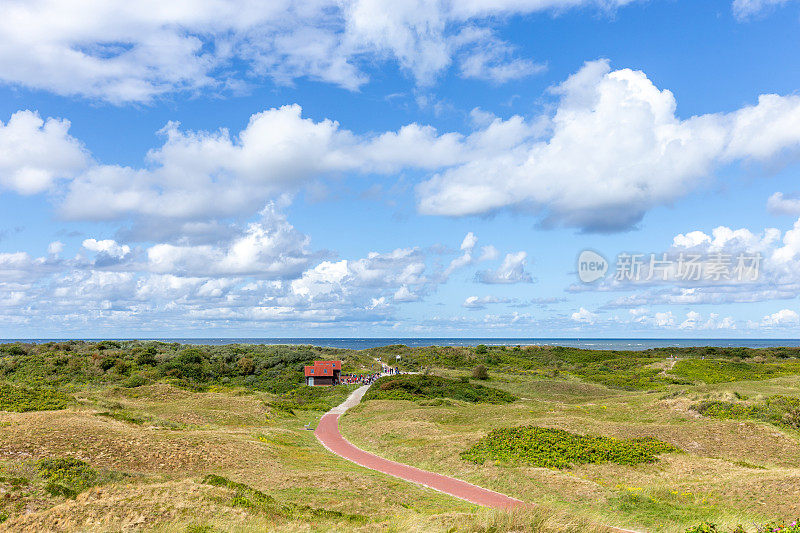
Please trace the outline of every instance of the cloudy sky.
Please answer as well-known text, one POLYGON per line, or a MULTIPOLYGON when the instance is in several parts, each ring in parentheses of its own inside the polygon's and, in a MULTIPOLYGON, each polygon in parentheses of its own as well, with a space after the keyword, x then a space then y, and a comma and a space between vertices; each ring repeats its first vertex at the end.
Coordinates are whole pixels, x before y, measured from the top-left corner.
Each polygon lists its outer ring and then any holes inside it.
POLYGON ((0 338, 91 337, 379 336, 616 337, 798 337, 800 327, 800 2, 793 0, 285 0, 99 1, 68 0, 6 0, 0 7, 0 338), (606 261, 606 274, 589 283, 579 275, 578 256, 586 249, 606 261))

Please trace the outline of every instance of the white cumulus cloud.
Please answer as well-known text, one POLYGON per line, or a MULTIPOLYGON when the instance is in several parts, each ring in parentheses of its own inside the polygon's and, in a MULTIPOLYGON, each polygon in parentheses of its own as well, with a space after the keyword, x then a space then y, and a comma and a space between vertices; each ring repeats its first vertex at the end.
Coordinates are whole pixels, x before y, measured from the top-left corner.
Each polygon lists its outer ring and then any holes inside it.
POLYGON ((497 269, 480 271, 476 275, 476 280, 482 283, 495 284, 529 283, 533 281, 532 276, 526 271, 527 257, 527 253, 523 251, 507 254, 501 264, 497 269))
POLYGON ((445 170, 418 186, 419 206, 422 213, 457 216, 486 213, 504 208, 524 208, 544 213, 546 222, 600 231, 625 229, 636 223, 652 207, 671 203, 696 187, 723 165, 738 161, 765 161, 786 151, 800 149, 800 96, 761 95, 756 104, 728 113, 707 114, 681 119, 676 114, 676 100, 670 91, 657 88, 643 72, 626 69, 612 71, 607 60, 589 62, 553 91, 559 96, 558 108, 549 120, 551 133, 548 139, 522 138, 514 147, 483 155, 476 154, 469 162, 445 170))
POLYGON ((98 240, 92 238, 83 240, 82 246, 88 250, 100 254, 104 254, 112 258, 121 259, 128 255, 131 251, 130 246, 118 244, 115 240, 110 239, 98 240))
POLYGON ((43 120, 37 113, 25 110, 14 113, 6 124, 0 123, 0 192, 4 188, 26 195, 38 193, 48 190, 58 179, 70 178, 85 167, 88 162, 87 155, 79 142, 68 133, 70 125, 68 120, 50 118, 43 120))
POLYGON ((0 81, 66 95, 79 95, 118 103, 150 101, 167 93, 238 90, 267 78, 286 85, 303 76, 357 91, 370 77, 361 68, 391 61, 422 84, 431 83, 455 61, 461 63, 461 75, 502 82, 535 72, 537 64, 516 56, 510 46, 495 35, 490 26, 505 16, 589 6, 610 10, 631 0, 519 0, 453 2, 418 0, 317 0, 305 1, 207 0, 164 2, 158 0, 85 2, 81 0, 5 0, 0 19, 0 81))

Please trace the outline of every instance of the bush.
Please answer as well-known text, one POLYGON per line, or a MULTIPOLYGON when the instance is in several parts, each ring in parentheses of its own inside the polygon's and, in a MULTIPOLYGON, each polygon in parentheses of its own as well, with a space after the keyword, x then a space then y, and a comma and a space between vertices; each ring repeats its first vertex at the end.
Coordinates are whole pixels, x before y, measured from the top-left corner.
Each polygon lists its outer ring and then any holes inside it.
POLYGON ((3 352, 9 355, 18 356, 28 354, 25 350, 21 345, 17 344, 4 344, 0 346, 0 352, 3 352))
POLYGON ((472 376, 474 379, 483 380, 488 380, 489 378, 488 372, 486 366, 482 365, 478 365, 473 369, 472 376))
POLYGON ((770 423, 777 426, 795 429, 800 429, 800 398, 777 395, 773 395, 759 402, 734 402, 710 400, 703 401, 692 406, 692 409, 705 416, 720 419, 750 419, 770 423))
POLYGON ((255 365, 253 359, 248 357, 242 357, 237 361, 236 365, 240 372, 244 375, 249 375, 254 373, 255 369, 255 365))
POLYGON ((747 380, 765 380, 796 372, 797 369, 790 366, 764 363, 753 363, 724 360, 700 360, 694 359, 678 361, 673 368, 671 373, 694 381, 708 383, 720 383, 747 380))
POLYGON ((231 506, 245 508, 253 511, 280 516, 308 516, 317 518, 340 519, 362 524, 367 522, 366 517, 359 515, 342 513, 342 512, 316 508, 294 504, 279 504, 273 497, 245 484, 236 482, 219 475, 209 474, 202 479, 203 483, 232 490, 234 494, 230 502, 231 506))
POLYGON ((156 356, 157 352, 154 346, 149 346, 136 356, 135 363, 139 366, 157 366, 157 360, 156 356))
POLYGON ((148 383, 148 379, 142 374, 137 373, 130 376, 122 385, 123 387, 128 388, 134 388, 142 386, 148 383))
POLYGON ((700 524, 686 529, 685 533, 717 533, 718 530, 715 524, 706 522, 700 524))
MULTIPOLYGON (((756 527, 758 532, 794 533, 800 533, 800 528, 796 520, 788 524, 784 522, 773 522, 756 527)), ((725 533, 719 529, 714 523, 704 522, 696 526, 691 527, 685 530, 685 533, 725 533)), ((740 524, 728 533, 746 533, 746 531, 740 524)))
POLYGON ((98 483, 98 473, 83 461, 73 458, 55 458, 53 459, 42 459, 37 462, 36 469, 39 476, 48 482, 44 489, 53 496, 63 496, 69 498, 73 498, 86 489, 98 483))
POLYGON ((581 464, 610 462, 625 465, 656 462, 656 454, 680 451, 676 447, 650 437, 621 440, 609 437, 574 434, 563 430, 530 426, 495 429, 472 447, 461 454, 461 458, 482 465, 487 459, 509 464, 520 463, 549 468, 569 468, 573 465, 581 464))
POLYGON ((200 382, 204 381, 207 375, 206 370, 206 358, 204 353, 198 349, 194 348, 188 348, 180 353, 178 356, 172 359, 165 364, 165 372, 168 376, 200 382))
POLYGON ((70 397, 55 390, 43 388, 39 389, 30 389, 23 387, 18 387, 6 384, 0 384, 0 411, 28 412, 33 411, 58 410, 65 409, 68 405, 70 401, 70 397))
POLYGON ((480 344, 476 346, 475 351, 476 354, 481 355, 485 354, 489 351, 488 350, 487 346, 483 344, 480 344))
POLYGON ((317 411, 327 411, 343 402, 347 397, 356 387, 350 386, 340 385, 332 387, 316 387, 304 386, 298 387, 284 394, 279 398, 268 403, 268 407, 294 415, 294 410, 317 411))
POLYGON ((484 386, 436 376, 416 375, 396 375, 381 378, 368 390, 363 399, 365 401, 379 399, 409 400, 443 398, 447 398, 475 403, 493 403, 497 404, 514 402, 517 398, 513 395, 504 391, 484 386))

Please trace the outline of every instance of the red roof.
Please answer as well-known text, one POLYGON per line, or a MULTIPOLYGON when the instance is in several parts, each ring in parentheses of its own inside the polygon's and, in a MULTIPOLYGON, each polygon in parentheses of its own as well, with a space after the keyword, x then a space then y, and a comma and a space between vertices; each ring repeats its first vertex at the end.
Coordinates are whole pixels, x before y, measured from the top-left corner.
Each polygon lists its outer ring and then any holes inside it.
POLYGON ((341 361, 315 361, 313 366, 304 366, 304 373, 306 377, 313 376, 334 376, 334 370, 339 371, 341 370, 341 361))

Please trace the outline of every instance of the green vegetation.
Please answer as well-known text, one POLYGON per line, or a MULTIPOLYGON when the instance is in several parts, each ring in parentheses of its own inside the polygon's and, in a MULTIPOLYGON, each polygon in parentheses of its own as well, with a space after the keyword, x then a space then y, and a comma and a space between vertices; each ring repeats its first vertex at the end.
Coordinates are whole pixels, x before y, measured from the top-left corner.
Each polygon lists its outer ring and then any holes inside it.
POLYGON ((367 518, 357 514, 350 514, 332 510, 315 508, 305 505, 279 503, 275 498, 245 484, 233 481, 220 475, 210 474, 203 477, 203 483, 214 486, 226 488, 234 492, 229 504, 234 507, 239 507, 273 516, 318 518, 327 519, 344 520, 356 524, 362 524, 367 522, 367 518))
POLYGON ((426 400, 438 398, 446 398, 475 403, 489 403, 498 404, 514 402, 517 398, 513 395, 504 391, 463 381, 427 375, 395 375, 380 378, 366 393, 363 400, 387 399, 392 400, 426 400))
MULTIPOLYGON (((764 532, 777 533, 800 533, 800 527, 797 520, 789 523, 785 522, 772 522, 757 526, 758 533, 764 532)), ((737 525, 734 529, 719 529, 714 523, 704 522, 700 524, 686 529, 685 533, 748 533, 741 525, 737 525)))
MULTIPOLYGON (((316 359, 343 359, 343 372, 371 371, 375 361, 356 351, 306 346, 233 345, 217 346, 187 346, 176 343, 128 341, 103 341, 98 343, 72 341, 37 344, 0 344, 0 381, 16 383, 34 389, 51 389, 74 390, 86 385, 114 385, 133 388, 160 381, 167 381, 177 386, 195 390, 204 390, 212 386, 243 387, 250 390, 281 394, 291 391, 303 383, 303 366, 311 363, 316 359)), ((1 388, 2 397, 7 393, 1 388)))
POLYGON ((123 410, 114 410, 96 413, 97 416, 110 418, 121 422, 138 425, 145 425, 158 428, 174 430, 185 429, 189 426, 182 424, 156 418, 151 416, 139 415, 135 415, 123 410))
POLYGON ((347 397, 357 386, 352 385, 348 386, 343 385, 334 387, 318 387, 302 386, 289 391, 275 399, 267 403, 268 407, 290 414, 294 414, 294 411, 327 411, 343 402, 347 397))
POLYGON ((85 462, 74 458, 54 458, 39 460, 36 465, 37 474, 48 483, 44 488, 51 496, 63 496, 71 499, 84 490, 98 484, 99 474, 85 462))
POLYGON ((0 411, 28 412, 33 411, 58 410, 66 408, 70 402, 70 397, 55 390, 49 389, 34 389, 6 384, 0 382, 0 411))
POLYGON ((489 372, 523 372, 549 379, 574 376, 582 380, 622 390, 659 390, 671 385, 689 385, 696 382, 717 383, 741 380, 762 380, 787 375, 800 375, 800 348, 777 347, 760 349, 700 347, 650 349, 644 351, 593 350, 556 346, 543 346, 509 347, 505 346, 451 347, 435 346, 411 349, 404 346, 396 345, 367 351, 371 355, 381 358, 389 364, 397 364, 403 371, 421 371, 427 368, 470 369, 483 364, 489 372), (659 367, 669 357, 680 358, 672 369, 659 367), (396 355, 401 355, 401 361, 396 361, 396 355))
POLYGON ((662 533, 680 531, 703 520, 714 521, 718 532, 729 532, 740 522, 748 533, 772 517, 792 517, 796 512, 800 349, 674 348, 638 352, 586 350, 554 346, 408 347, 400 345, 359 351, 297 346, 190 346, 173 343, 129 341, 0 344, 0 411, 46 410, 35 414, 0 412, 0 522, 9 530, 87 530, 98 524, 111 531, 141 526, 161 531, 303 530, 426 531, 564 531, 589 531, 593 522, 662 533), (378 359, 412 373, 382 378, 368 393, 365 403, 339 419, 343 434, 356 445, 383 457, 465 480, 538 505, 535 511, 489 511, 333 458, 309 430, 321 413, 343 401, 354 387, 305 387, 302 367, 316 359, 342 359, 345 373, 376 372, 378 359), (763 421, 787 430, 778 432, 762 424, 719 423, 712 418, 763 421))
POLYGON ((648 358, 633 357, 630 354, 626 356, 610 358, 598 361, 591 361, 580 364, 572 373, 586 381, 597 383, 610 387, 626 390, 656 390, 670 384, 689 384, 688 381, 665 374, 658 369, 648 368, 654 361, 648 358))
POLYGON ((474 379, 481 380, 485 380, 489 379, 488 371, 485 365, 481 364, 473 368, 472 377, 474 379))
POLYGON ((512 465, 522 463, 545 468, 568 468, 579 464, 614 463, 624 465, 655 462, 657 454, 679 451, 676 447, 653 438, 647 437, 623 440, 608 437, 579 435, 562 430, 532 426, 498 429, 494 430, 472 447, 460 455, 463 459, 480 464, 490 460, 512 465))
POLYGON ((672 370, 673 374, 682 377, 694 382, 717 383, 751 380, 762 380, 800 372, 800 367, 796 362, 792 364, 775 364, 753 363, 741 361, 715 360, 694 360, 684 360, 677 362, 672 370))
POLYGON ((694 410, 705 416, 720 419, 750 419, 765 422, 781 427, 800 430, 800 398, 777 395, 773 395, 760 401, 750 402, 735 402, 711 400, 706 400, 692 406, 694 410))

